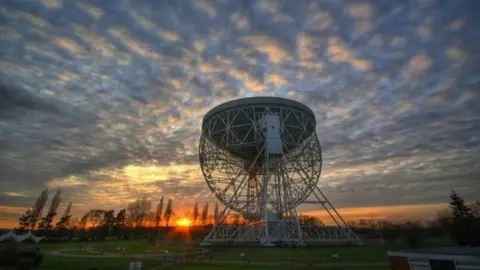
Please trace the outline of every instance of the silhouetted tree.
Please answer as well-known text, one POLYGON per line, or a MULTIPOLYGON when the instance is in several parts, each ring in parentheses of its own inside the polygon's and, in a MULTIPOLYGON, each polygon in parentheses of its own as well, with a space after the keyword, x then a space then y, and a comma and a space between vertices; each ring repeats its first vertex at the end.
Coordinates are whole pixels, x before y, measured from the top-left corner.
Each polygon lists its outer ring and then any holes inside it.
POLYGON ((27 209, 25 213, 19 218, 19 229, 22 230, 26 230, 30 228, 30 224, 32 217, 32 211, 31 209, 27 209))
POLYGON ((431 224, 434 228, 437 233, 442 235, 447 234, 451 231, 453 221, 452 212, 452 211, 448 209, 443 209, 445 210, 438 211, 436 217, 434 221, 435 222, 431 224))
POLYGON ((103 226, 108 229, 108 236, 110 237, 112 234, 112 228, 114 227, 115 223, 115 214, 114 210, 107 210, 103 215, 103 226))
POLYGON ((450 207, 452 210, 453 218, 472 218, 473 216, 472 210, 468 207, 463 199, 453 190, 451 191, 450 200, 450 207))
POLYGON ((127 208, 128 216, 129 221, 133 224, 133 226, 137 228, 142 226, 147 216, 147 215, 151 208, 151 201, 146 195, 138 197, 134 202, 128 204, 127 208))
POLYGON ((102 223, 104 219, 104 215, 106 211, 102 209, 93 209, 89 211, 88 216, 88 220, 91 224, 93 228, 96 228, 98 226, 102 225, 102 223))
POLYGON ((86 226, 88 222, 89 216, 89 212, 88 212, 83 215, 85 216, 82 216, 78 222, 78 225, 77 225, 81 230, 85 230, 86 228, 86 226))
POLYGON ((218 202, 216 202, 214 208, 214 212, 213 216, 214 222, 216 225, 219 221, 219 207, 218 202))
POLYGON ((409 247, 415 248, 419 248, 423 246, 423 229, 420 223, 416 222, 408 222, 405 224, 406 230, 406 239, 405 239, 409 247))
POLYGON ((163 208, 164 198, 163 196, 162 196, 157 206, 155 217, 155 227, 158 229, 160 227, 160 223, 162 219, 163 208))
POLYGON ((202 225, 205 226, 206 226, 206 225, 208 218, 208 216, 209 206, 208 201, 204 206, 202 210, 201 218, 202 222, 202 225))
POLYGON ((35 230, 37 225, 37 223, 42 214, 43 210, 48 199, 48 195, 49 195, 48 189, 43 190, 40 195, 37 199, 32 209, 32 212, 30 222, 30 228, 31 230, 35 230))
POLYGON ((472 202, 469 204, 469 208, 470 208, 474 217, 479 218, 480 218, 480 200, 475 200, 477 201, 472 202))
POLYGON ((239 223, 240 225, 240 221, 242 217, 240 214, 236 213, 233 215, 233 220, 234 224, 238 225, 239 223))
POLYGON ((312 226, 324 226, 324 224, 320 219, 319 217, 313 216, 306 216, 306 223, 311 225, 312 226))
POLYGON ((70 219, 71 219, 72 215, 70 214, 72 206, 72 202, 69 202, 69 203, 66 208, 62 216, 61 216, 60 220, 56 225, 59 229, 66 228, 68 224, 70 219))
POLYGON ((39 227, 41 229, 49 231, 53 228, 52 224, 54 219, 57 214, 57 210, 62 198, 61 197, 61 191, 62 190, 58 189, 52 199, 50 205, 49 209, 46 215, 41 220, 39 227))
POLYGON ((390 245, 395 246, 396 244, 396 240, 398 239, 400 230, 400 227, 397 225, 387 221, 383 221, 382 225, 381 226, 381 232, 383 237, 390 245))
POLYGON ((72 202, 69 202, 58 222, 56 223, 57 237, 58 238, 60 238, 66 235, 68 236, 68 240, 70 241, 72 239, 73 235, 73 231, 75 228, 76 223, 72 220, 71 210, 72 206, 72 202), (68 234, 66 233, 69 232, 68 234))
POLYGON ((194 207, 193 208, 193 215, 192 213, 193 225, 195 226, 197 225, 197 221, 199 217, 199 210, 198 203, 195 203, 194 207))
POLYGON ((452 221, 451 232, 452 238, 456 241, 458 245, 472 245, 476 243, 479 237, 477 236, 479 229, 475 226, 477 222, 473 214, 471 209, 467 206, 465 202, 456 192, 452 190, 450 197, 450 207, 452 211, 453 220, 452 221))
POLYGON ((115 220, 115 227, 117 228, 121 228, 125 227, 126 219, 126 209, 123 209, 118 212, 116 217, 115 220))
POLYGON ((164 217, 166 224, 167 229, 169 227, 169 223, 171 218, 173 214, 173 200, 170 198, 167 202, 166 208, 164 213, 164 217))

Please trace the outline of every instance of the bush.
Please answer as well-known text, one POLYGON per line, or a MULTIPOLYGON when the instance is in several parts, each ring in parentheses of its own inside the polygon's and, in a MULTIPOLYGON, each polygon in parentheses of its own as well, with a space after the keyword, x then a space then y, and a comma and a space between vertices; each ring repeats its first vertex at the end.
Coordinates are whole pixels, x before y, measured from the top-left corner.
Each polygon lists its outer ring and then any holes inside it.
POLYGON ((33 259, 34 265, 35 269, 36 268, 42 263, 44 255, 42 252, 38 251, 35 255, 33 259))
POLYGON ((0 246, 0 266, 15 266, 19 258, 19 248, 17 244, 15 243, 6 243, 0 246))
POLYGON ((32 261, 32 267, 38 267, 42 263, 44 254, 38 250, 39 249, 35 250, 27 247, 23 247, 16 243, 7 243, 0 246, 0 266, 14 266, 12 267, 19 266, 20 262, 26 259, 32 261))
POLYGON ((419 248, 423 247, 423 236, 418 232, 412 231, 408 233, 406 237, 406 241, 407 245, 411 248, 419 248))
POLYGON ((19 260, 17 264, 17 270, 30 270, 34 268, 34 263, 32 259, 24 258, 23 258, 19 260))

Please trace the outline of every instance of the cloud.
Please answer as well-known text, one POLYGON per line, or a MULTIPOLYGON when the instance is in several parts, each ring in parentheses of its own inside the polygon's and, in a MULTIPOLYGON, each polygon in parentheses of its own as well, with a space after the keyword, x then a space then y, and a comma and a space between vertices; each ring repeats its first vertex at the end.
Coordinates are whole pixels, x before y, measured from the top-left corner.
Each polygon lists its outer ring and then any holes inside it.
POLYGON ((5 195, 12 197, 26 197, 27 195, 23 192, 4 192, 5 195))
MULTIPOLYGON (((213 196, 203 180, 198 163, 198 144, 203 116, 210 108, 232 99, 248 96, 284 96, 304 103, 314 111, 324 156, 323 172, 319 184, 334 204, 344 209, 359 207, 383 207, 387 205, 436 204, 445 203, 450 189, 455 188, 469 201, 479 192, 476 161, 480 157, 479 120, 479 56, 474 37, 479 20, 470 11, 475 8, 468 2, 419 4, 418 9, 399 2, 376 4, 349 0, 324 2, 258 1, 251 3, 236 1, 201 1, 168 3, 160 1, 124 1, 120 3, 82 1, 74 2, 45 0, 25 5, 13 1, 2 6, 0 16, 7 23, 0 28, 6 34, 0 47, 5 56, 0 59, 0 188, 0 209, 9 209, 9 220, 31 206, 41 190, 62 188, 65 200, 74 201, 76 215, 93 207, 119 209, 139 194, 146 193, 157 199, 161 196, 172 197, 186 208, 195 201, 214 201, 213 196)), ((317 209, 305 206, 302 210, 313 211, 317 209)))

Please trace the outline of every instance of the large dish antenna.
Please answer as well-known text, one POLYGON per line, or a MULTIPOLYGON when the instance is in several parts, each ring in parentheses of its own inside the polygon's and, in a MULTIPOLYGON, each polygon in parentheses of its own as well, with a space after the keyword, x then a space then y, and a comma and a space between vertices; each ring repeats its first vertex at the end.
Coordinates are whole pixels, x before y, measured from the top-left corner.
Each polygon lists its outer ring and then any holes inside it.
POLYGON ((344 240, 353 242, 359 240, 348 227, 317 186, 322 168, 322 158, 321 147, 315 131, 316 126, 315 115, 307 106, 292 100, 275 97, 254 97, 235 100, 219 105, 208 112, 203 119, 199 151, 200 163, 204 177, 211 191, 226 207, 221 219, 217 221, 210 235, 205 239, 205 243, 228 241, 258 241, 267 246, 282 242, 300 245, 304 243, 304 238, 314 234, 311 227, 307 231, 303 228, 295 208, 312 197, 328 211, 338 217, 336 229, 344 240), (228 214, 232 209, 243 216, 245 224, 230 224, 226 221, 228 214))

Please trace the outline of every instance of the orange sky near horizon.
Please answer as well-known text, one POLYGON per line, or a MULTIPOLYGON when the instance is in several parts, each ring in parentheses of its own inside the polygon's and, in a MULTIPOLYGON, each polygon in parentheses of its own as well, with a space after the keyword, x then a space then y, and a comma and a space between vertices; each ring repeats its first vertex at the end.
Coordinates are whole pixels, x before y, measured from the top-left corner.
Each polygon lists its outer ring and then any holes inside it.
MULTIPOLYGON (((362 207, 342 208, 337 210, 346 222, 351 221, 356 221, 360 219, 389 220, 396 222, 399 222, 407 220, 430 220, 434 218, 438 212, 448 207, 447 204, 418 204, 416 205, 379 206, 373 207, 362 207)), ((302 212, 299 214, 313 215, 317 216, 324 221, 327 225, 332 223, 327 213, 323 210, 313 210, 302 212)), ((10 207, 0 206, 0 213, 18 214, 19 218, 27 208, 17 207, 10 207)), ((0 228, 9 229, 18 226, 18 219, 14 218, 12 219, 4 220, 0 220, 0 228)), ((181 213, 187 213, 190 209, 186 208, 177 212, 181 213)), ((184 217, 185 215, 181 214, 175 219, 184 217)))

